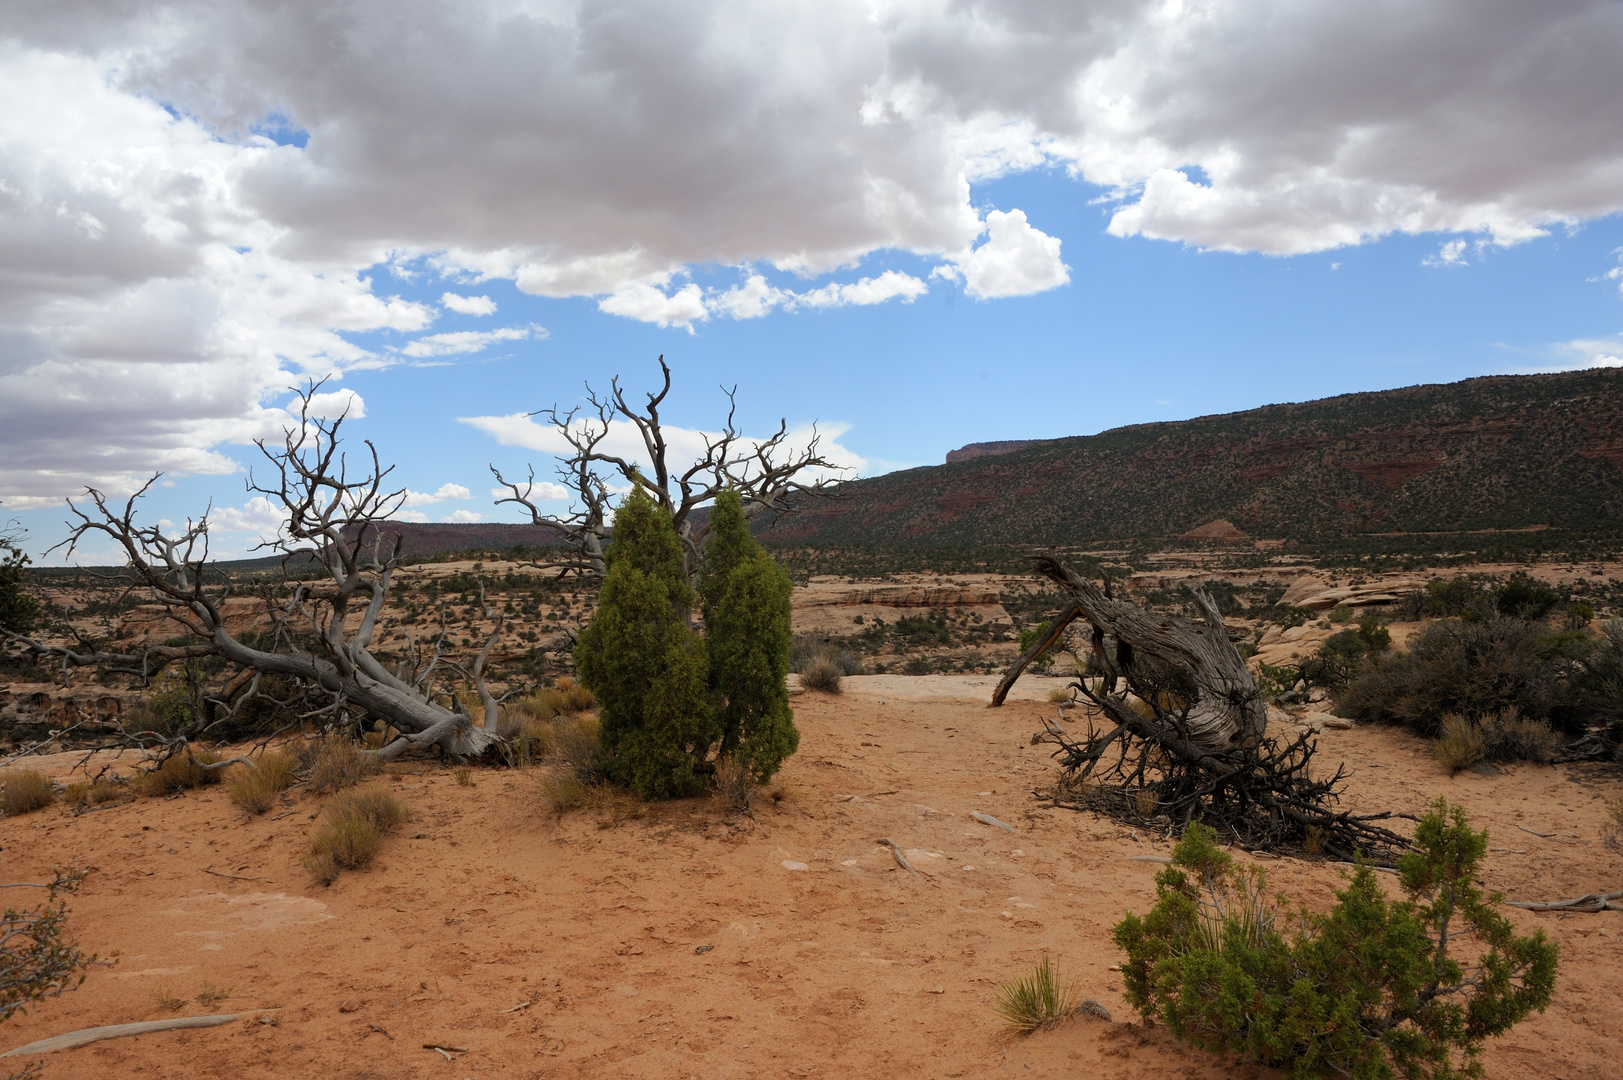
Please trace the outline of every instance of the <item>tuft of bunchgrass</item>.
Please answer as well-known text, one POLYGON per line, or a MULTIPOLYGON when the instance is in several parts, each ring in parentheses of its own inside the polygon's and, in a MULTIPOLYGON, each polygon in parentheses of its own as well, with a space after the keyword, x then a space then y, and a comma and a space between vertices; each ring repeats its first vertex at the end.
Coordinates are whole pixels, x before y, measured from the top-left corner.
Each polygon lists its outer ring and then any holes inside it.
POLYGON ((1436 759, 1453 773, 1485 761, 1531 761, 1547 764, 1557 755, 1560 743, 1547 722, 1523 717, 1513 708, 1504 708, 1475 720, 1456 714, 1445 716, 1441 722, 1434 750, 1436 759))
POLYGON ((363 869, 371 864, 381 851, 385 835, 398 825, 410 819, 408 804, 383 788, 369 785, 334 796, 326 808, 327 820, 312 842, 311 852, 303 863, 319 883, 330 885, 342 871, 363 869))
POLYGON ((745 813, 750 810, 752 796, 758 785, 755 777, 748 765, 736 755, 730 754, 718 759, 715 764, 714 778, 717 795, 728 808, 739 813, 745 813))
POLYGON ((63 799, 74 806, 82 807, 94 804, 98 805, 118 800, 127 794, 127 786, 112 780, 101 779, 93 782, 83 781, 68 785, 63 794, 63 799))
POLYGON ((1049 703, 1063 706, 1072 703, 1074 699, 1074 690, 1069 686, 1053 688, 1049 693, 1048 698, 1049 703))
POLYGON ((509 703, 506 707, 508 713, 520 717, 521 723, 526 720, 550 720, 558 716, 573 714, 591 708, 594 703, 592 693, 570 676, 558 678, 554 687, 541 689, 526 697, 509 703))
POLYGON ((1000 986, 996 1007, 1007 1023, 1006 1034, 1010 1037, 1025 1035, 1050 1027, 1071 1015, 1078 1006, 1079 992, 1074 984, 1062 982, 1056 965, 1046 954, 1030 975, 1000 986))
POLYGON ((592 790, 572 769, 551 769, 542 777, 539 787, 542 800, 554 813, 561 814, 580 808, 591 801, 592 790))
POLYGON ((800 673, 800 685, 805 689, 831 694, 841 694, 842 670, 834 660, 825 656, 819 656, 804 667, 800 673))
POLYGON ((39 771, 27 769, 11 769, 0 775, 0 810, 7 816, 15 816, 40 810, 52 804, 56 798, 53 783, 39 771))
POLYGON ((297 765, 296 759, 291 754, 276 751, 262 754, 252 766, 233 766, 225 780, 232 801, 249 813, 255 815, 265 813, 274 806, 280 793, 294 782, 297 765))
POLYGON ((168 758, 158 767, 140 776, 135 782, 136 792, 149 797, 165 797, 186 790, 221 782, 223 770, 203 768, 221 760, 220 755, 214 752, 194 749, 189 753, 183 751, 168 758))
POLYGON ((471 786, 473 782, 471 769, 467 767, 459 767, 454 772, 454 776, 456 783, 460 786, 471 786))
POLYGON ((300 750, 300 765, 308 771, 308 787, 314 794, 327 794, 349 788, 377 771, 375 762, 365 754, 355 740, 339 732, 331 732, 300 750))

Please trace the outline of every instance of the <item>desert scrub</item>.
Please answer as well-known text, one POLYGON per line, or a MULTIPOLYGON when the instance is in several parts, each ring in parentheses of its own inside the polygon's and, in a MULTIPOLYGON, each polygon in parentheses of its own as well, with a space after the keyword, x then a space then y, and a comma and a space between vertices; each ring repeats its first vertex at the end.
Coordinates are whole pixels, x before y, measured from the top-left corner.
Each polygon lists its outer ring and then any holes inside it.
POLYGON ((591 800, 592 792, 591 787, 580 779, 572 768, 549 770, 541 779, 539 789, 542 800, 554 813, 562 814, 586 805, 591 800))
POLYGON ((375 762, 365 754, 355 740, 335 730, 300 748, 299 763, 302 771, 306 771, 309 789, 316 794, 329 794, 354 785, 367 776, 378 771, 375 762))
POLYGON ((1011 1037, 1028 1034, 1052 1026, 1075 1012, 1078 1006, 1079 992, 1074 984, 1062 982, 1057 968, 1046 954, 1030 975, 1002 985, 996 1003, 997 1010, 1007 1023, 1006 1034, 1011 1037))
POLYGON ((1502 897, 1484 895, 1475 884, 1488 835, 1471 831, 1462 810, 1439 799, 1419 821, 1413 847, 1399 862, 1399 881, 1407 899, 1390 903, 1369 866, 1359 865, 1330 912, 1288 912, 1267 897, 1262 871, 1237 867, 1206 828, 1192 825, 1157 879, 1157 903, 1145 916, 1130 915, 1114 928, 1114 940, 1128 955, 1122 967, 1126 999, 1145 1017, 1163 1020, 1177 1038, 1219 1055, 1233 1051, 1285 1071, 1296 1079, 1343 1074, 1365 1079, 1479 1077, 1481 1045, 1551 1001, 1559 951, 1541 930, 1521 938, 1495 907, 1502 897), (1463 942, 1479 953, 1474 963, 1454 954, 1463 942))
POLYGON ((209 751, 192 750, 175 754, 162 762, 159 767, 144 774, 134 782, 138 794, 153 797, 167 796, 186 790, 221 782, 221 770, 202 767, 220 762, 220 755, 209 751))
POLYGON ((800 685, 805 689, 832 694, 841 694, 841 682, 843 673, 840 667, 833 659, 826 656, 820 656, 805 665, 800 672, 800 685))
POLYGON ((281 792, 294 783, 298 763, 292 755, 278 751, 265 753, 255 760, 253 766, 237 765, 230 770, 226 782, 231 800, 250 814, 262 814, 272 808, 281 792))
POLYGON ((0 775, 0 810, 7 816, 15 816, 39 810, 51 805, 56 798, 52 782, 38 771, 26 769, 11 769, 0 775))
POLYGON ((1560 741, 1546 722, 1520 717, 1513 708, 1507 708, 1473 721, 1466 717, 1454 714, 1444 717, 1433 750, 1436 759, 1453 773, 1485 761, 1532 761, 1548 765, 1560 751, 1560 741))
POLYGON ((96 962, 97 957, 85 955, 65 940, 67 908, 62 894, 73 891, 86 875, 83 871, 66 872, 58 871, 47 886, 48 895, 44 904, 31 908, 6 908, 0 915, 0 1022, 25 1010, 29 1004, 83 982, 85 968, 96 962))
POLYGON ((113 780, 101 779, 93 782, 85 781, 68 785, 63 794, 64 801, 78 807, 102 804, 118 800, 127 794, 127 787, 113 780))
POLYGON ((360 788, 337 795, 326 805, 327 820, 315 837, 310 854, 303 864, 320 883, 330 885, 342 871, 362 869, 370 865, 381 851, 384 837, 398 825, 410 819, 410 810, 405 802, 381 787, 372 786, 360 788))

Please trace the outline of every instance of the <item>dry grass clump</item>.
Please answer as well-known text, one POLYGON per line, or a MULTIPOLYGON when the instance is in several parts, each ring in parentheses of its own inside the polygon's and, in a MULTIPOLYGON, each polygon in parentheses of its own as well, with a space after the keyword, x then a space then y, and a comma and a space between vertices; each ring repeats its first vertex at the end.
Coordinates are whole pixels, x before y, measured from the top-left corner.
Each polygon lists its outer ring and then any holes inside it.
POLYGON ((842 669, 834 659, 827 656, 819 656, 803 667, 800 673, 800 685, 806 689, 824 693, 835 694, 841 693, 842 669))
POLYGON ((361 747, 352 739, 339 732, 330 732, 321 738, 302 747, 299 753, 299 765, 308 772, 308 789, 317 794, 326 794, 339 791, 354 785, 367 776, 378 771, 375 762, 364 754, 361 747))
POLYGON ((128 793, 127 787, 113 780, 101 779, 93 782, 83 781, 68 785, 63 794, 64 800, 75 806, 98 805, 118 800, 128 793))
POLYGON ((1434 755, 1452 774, 1485 761, 1532 761, 1546 764, 1554 760, 1560 748, 1560 741, 1547 722, 1524 717, 1511 707, 1487 715, 1475 721, 1455 713, 1443 718, 1434 747, 1434 755))
POLYGON ((1074 699, 1074 692, 1070 686, 1053 688, 1049 693, 1048 698, 1049 703, 1063 705, 1072 703, 1074 699))
POLYGON ((38 771, 25 769, 19 770, 6 770, 0 789, 0 810, 7 816, 21 815, 42 809, 52 804, 55 799, 55 792, 51 781, 38 771))
POLYGON ((1603 844, 1609 849, 1615 851, 1623 851, 1623 795, 1616 797, 1608 804, 1607 811, 1608 820, 1602 825, 1601 836, 1603 844))
POLYGON ((571 677, 564 676, 557 679, 554 687, 540 689, 530 696, 510 703, 507 707, 508 711, 524 719, 549 720, 557 716, 577 713, 593 707, 594 700, 590 691, 571 677))
POLYGON ((1007 1021, 1006 1034, 1011 1037, 1029 1034, 1050 1027, 1069 1016, 1077 1010, 1079 993, 1074 984, 1061 982, 1057 968, 1046 954, 1031 975, 1000 986, 996 1009, 1007 1021))
POLYGON ((220 755, 214 752, 194 749, 189 753, 177 754, 166 759, 159 767, 144 774, 135 781, 137 793, 150 797, 168 796, 186 790, 221 782, 221 770, 201 767, 221 761, 220 755))
POLYGON ((758 785, 749 766, 735 755, 729 754, 718 759, 715 765, 714 777, 717 795, 728 808, 739 813, 750 811, 752 797, 758 785))
POLYGON ((355 789, 334 797, 327 806, 327 820, 313 841, 310 855, 304 861, 305 866, 320 883, 330 885, 343 870, 363 869, 372 863, 381 850, 385 835, 398 825, 410 819, 410 810, 406 803, 383 788, 374 786, 355 789))
POLYGON ((551 769, 541 778, 540 791, 543 802, 555 813, 561 814, 586 806, 592 799, 593 791, 571 769, 551 769))
POLYGON ((236 766, 229 770, 226 782, 232 801, 250 814, 262 814, 272 808, 281 792, 294 782, 298 762, 292 755, 279 751, 263 753, 255 762, 254 767, 236 766))

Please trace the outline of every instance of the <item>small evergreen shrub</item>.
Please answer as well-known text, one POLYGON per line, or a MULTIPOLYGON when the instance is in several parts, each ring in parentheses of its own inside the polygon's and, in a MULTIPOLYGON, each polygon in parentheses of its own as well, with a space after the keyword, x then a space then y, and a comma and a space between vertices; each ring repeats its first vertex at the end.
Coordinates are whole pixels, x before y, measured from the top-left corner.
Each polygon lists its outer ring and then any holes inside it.
POLYGON ((1367 615, 1358 620, 1356 627, 1340 631, 1323 642, 1315 654, 1300 665, 1301 676, 1309 685, 1325 687, 1334 691, 1342 690, 1362 669, 1369 659, 1378 657, 1390 647, 1390 632, 1379 624, 1377 616, 1367 615))
POLYGON ((699 770, 719 734, 708 693, 708 660, 703 639, 686 625, 695 597, 686 580, 682 550, 669 515, 639 487, 627 495, 615 514, 612 541, 606 554, 607 572, 600 591, 598 608, 580 636, 575 652, 576 671, 599 705, 599 736, 609 777, 630 786, 644 801, 700 794, 707 785, 699 770))
POLYGON ((96 956, 87 956, 65 940, 67 905, 61 894, 73 891, 85 876, 84 872, 58 872, 49 884, 46 902, 34 908, 6 908, 0 915, 0 1022, 23 1012, 32 1003, 84 982, 84 969, 96 962, 96 956))
POLYGON ((711 531, 699 584, 709 661, 710 692, 714 703, 719 738, 718 757, 748 769, 754 783, 766 783, 798 748, 800 735, 794 724, 786 683, 792 652, 791 603, 793 585, 786 571, 750 536, 739 493, 729 490, 718 495, 711 517, 711 531))
POLYGON ((1485 896, 1475 884, 1488 836, 1471 830, 1462 810, 1439 799, 1418 824, 1413 848, 1398 864, 1405 901, 1389 903, 1370 867, 1359 865, 1331 911, 1287 913, 1268 897, 1261 869, 1237 867, 1204 826, 1191 826, 1157 880, 1157 904, 1144 916, 1131 914, 1114 928, 1114 940, 1128 955, 1122 967, 1126 998, 1144 1017, 1163 1020, 1177 1038, 1217 1054, 1237 1052, 1301 1079, 1343 1074, 1366 1080, 1419 1076, 1439 1080, 1479 1076, 1482 1043, 1550 1004, 1559 952, 1541 930, 1522 938, 1495 908, 1501 896, 1485 896), (1459 955, 1463 944, 1478 953, 1474 963, 1459 955))
POLYGON ((22 588, 24 569, 30 561, 29 557, 13 545, 9 539, 0 538, 0 629, 26 635, 37 626, 43 613, 40 604, 22 588))
POLYGON ((1000 986, 996 1007, 1007 1023, 1006 1034, 1010 1036, 1025 1035, 1052 1026, 1077 1011, 1080 994, 1075 984, 1062 982, 1058 970, 1046 954, 1030 975, 1000 986))
POLYGON ((8 817, 29 813, 45 808, 55 801, 55 791, 52 782, 38 771, 29 769, 7 769, 0 777, 0 810, 8 817))

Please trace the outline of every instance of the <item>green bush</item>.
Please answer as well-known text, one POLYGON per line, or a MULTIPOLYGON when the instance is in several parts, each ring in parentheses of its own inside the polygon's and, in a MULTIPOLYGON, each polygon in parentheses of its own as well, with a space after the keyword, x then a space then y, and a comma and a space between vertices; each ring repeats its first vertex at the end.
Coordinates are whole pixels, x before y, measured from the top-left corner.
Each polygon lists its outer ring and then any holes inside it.
MULTIPOLYGON (((1044 620, 1035 627, 1020 632, 1018 642, 1021 656, 1036 643, 1048 634, 1052 625, 1051 620, 1044 620)), ((1033 659, 1030 664, 1032 671, 1047 672, 1054 664, 1056 642, 1033 659)))
POLYGON ((1114 940, 1128 955, 1122 967, 1126 998, 1144 1017, 1163 1020, 1178 1039, 1217 1054, 1236 1052, 1301 1078, 1343 1074, 1365 1080, 1399 1077, 1453 1078, 1481 1076, 1481 1045, 1550 1003, 1559 950, 1541 931, 1521 938, 1475 884, 1488 836, 1471 830, 1462 810, 1439 799, 1418 824, 1413 848, 1399 863, 1399 880, 1407 900, 1390 903, 1369 866, 1359 866, 1329 912, 1287 914, 1267 897, 1262 870, 1237 867, 1207 828, 1192 825, 1157 879, 1157 903, 1145 916, 1131 914, 1114 928, 1114 940), (1474 964, 1455 954, 1463 940, 1481 950, 1474 964))
POLYGON ((29 1004, 83 982, 85 968, 96 962, 96 957, 85 955, 64 940, 67 907, 60 894, 73 891, 84 877, 84 872, 65 873, 58 871, 47 887, 47 901, 36 908, 6 908, 0 916, 0 1022, 24 1011, 29 1004))
POLYGON ((13 546, 8 540, 0 538, 0 628, 24 635, 34 629, 42 615, 42 608, 35 599, 22 590, 23 568, 30 562, 29 557, 13 546))
POLYGON ((724 491, 716 501, 700 584, 709 661, 710 687, 715 703, 720 739, 719 754, 745 765, 758 783, 766 783, 798 748, 799 734, 793 722, 786 684, 792 650, 791 611, 792 583, 788 575, 750 535, 737 491, 724 491))
POLYGON ((630 785, 645 801, 699 794, 707 787, 698 770, 720 733, 708 697, 708 662, 704 641, 686 623, 696 597, 686 582, 681 546, 669 516, 639 487, 628 494, 617 511, 597 610, 581 634, 575 652, 576 672, 599 704, 599 735, 610 778, 630 785))
POLYGON ((1050 958, 1046 954, 1030 975, 1000 986, 996 1009, 1007 1022, 1007 1034, 1012 1036, 1028 1034, 1054 1025, 1076 1012, 1080 995, 1074 983, 1063 982, 1050 958))
POLYGON ((1588 647, 1586 635, 1578 633, 1548 635, 1539 625, 1522 620, 1491 615, 1474 619, 1450 620, 1431 624, 1409 641, 1409 650, 1365 665, 1337 701, 1337 713, 1360 721, 1399 724, 1427 737, 1436 736, 1444 716, 1456 714, 1476 719, 1511 708, 1527 719, 1549 722, 1557 731, 1582 732, 1588 723, 1570 707, 1570 678, 1579 672, 1588 647))
POLYGON ((1358 620, 1357 627, 1340 631, 1323 642, 1315 654, 1301 665, 1301 675, 1309 684, 1341 691, 1360 672, 1369 658, 1378 656, 1390 647, 1390 632, 1380 625, 1376 616, 1367 615, 1358 620))

